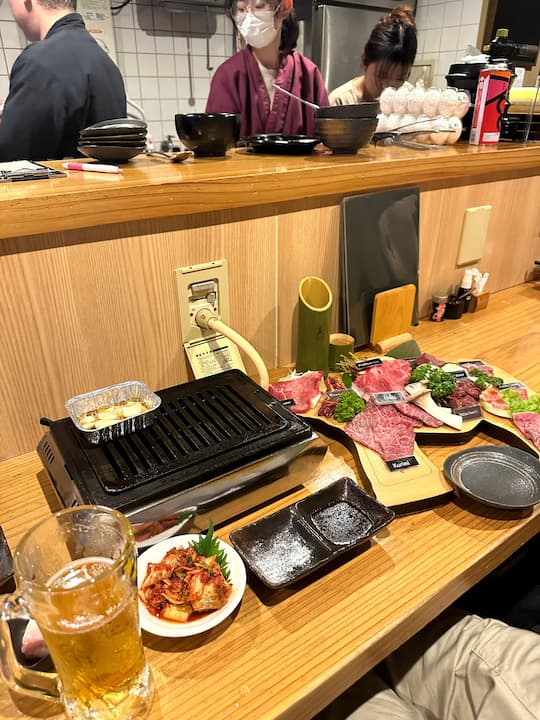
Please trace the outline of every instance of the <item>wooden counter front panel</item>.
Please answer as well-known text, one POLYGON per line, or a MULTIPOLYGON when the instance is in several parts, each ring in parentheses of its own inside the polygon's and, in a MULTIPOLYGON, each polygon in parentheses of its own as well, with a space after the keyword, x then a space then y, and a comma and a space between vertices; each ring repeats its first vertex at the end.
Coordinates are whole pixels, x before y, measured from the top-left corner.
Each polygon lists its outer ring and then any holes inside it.
MULTIPOLYGON (((0 460, 32 450, 42 433, 39 417, 65 417, 64 401, 73 395, 126 379, 141 379, 157 390, 190 379, 181 342, 175 272, 177 267, 226 257, 230 267, 231 325, 257 348, 269 368, 292 363, 296 356, 296 306, 299 281, 306 275, 319 275, 329 282, 334 294, 334 330, 339 328, 339 198, 334 196, 324 200, 297 201, 263 208, 242 209, 9 239, 0 253, 0 320, 3 330, 0 352, 0 460)), ((491 272, 490 287, 493 291, 522 282, 536 257, 540 257, 539 216, 540 176, 460 187, 424 188, 421 194, 420 263, 420 308, 425 310, 433 291, 457 286, 464 270, 454 267, 464 208, 489 203, 494 207, 481 269, 491 272)))

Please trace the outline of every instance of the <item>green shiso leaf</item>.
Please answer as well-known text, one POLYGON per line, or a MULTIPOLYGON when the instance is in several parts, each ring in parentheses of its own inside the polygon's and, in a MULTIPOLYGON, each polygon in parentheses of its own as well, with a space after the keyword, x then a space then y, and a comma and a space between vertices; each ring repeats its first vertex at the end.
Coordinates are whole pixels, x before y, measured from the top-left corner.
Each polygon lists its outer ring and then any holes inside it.
POLYGON ((226 554, 219 544, 218 539, 214 537, 214 527, 211 518, 209 521, 209 527, 206 535, 200 534, 198 539, 190 542, 190 546, 200 555, 206 557, 216 556, 216 561, 220 567, 225 580, 230 581, 230 571, 228 566, 228 562, 226 554))

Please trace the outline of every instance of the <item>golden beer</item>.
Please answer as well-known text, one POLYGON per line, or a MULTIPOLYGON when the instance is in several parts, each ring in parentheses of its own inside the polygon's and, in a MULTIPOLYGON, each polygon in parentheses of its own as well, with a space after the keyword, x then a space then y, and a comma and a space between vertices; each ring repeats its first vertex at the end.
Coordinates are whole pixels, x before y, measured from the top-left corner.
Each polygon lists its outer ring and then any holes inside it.
MULTIPOLYGON (((2 640, 7 636, 4 626, 10 618, 30 616, 36 621, 48 646, 57 674, 44 677, 29 670, 24 676, 12 670, 5 675, 12 688, 40 697, 63 702, 67 715, 75 720, 141 720, 149 714, 152 697, 152 683, 149 669, 145 661, 139 624, 136 576, 136 554, 132 528, 126 517, 112 509, 96 506, 80 506, 58 512, 39 523, 26 534, 17 547, 14 558, 18 590, 2 604, 2 640)), ((2 653, 9 663, 10 652, 2 653)))
POLYGON ((52 605, 45 619, 41 617, 40 626, 61 680, 61 688, 64 702, 68 711, 78 717, 90 711, 97 701, 105 713, 104 717, 121 720, 139 717, 138 698, 147 678, 147 672, 139 629, 137 599, 127 576, 121 581, 106 569, 112 569, 113 562, 108 558, 90 557, 73 561, 56 573, 46 585, 52 590, 52 605), (84 585, 93 580, 89 587, 84 585))

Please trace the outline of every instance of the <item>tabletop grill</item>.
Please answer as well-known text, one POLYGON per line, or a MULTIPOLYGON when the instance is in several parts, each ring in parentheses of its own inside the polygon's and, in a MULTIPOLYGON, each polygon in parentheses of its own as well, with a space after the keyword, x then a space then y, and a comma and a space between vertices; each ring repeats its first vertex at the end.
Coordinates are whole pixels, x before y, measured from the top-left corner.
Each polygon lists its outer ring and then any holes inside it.
POLYGON ((239 370, 232 370, 156 392, 163 399, 151 425, 144 430, 98 445, 91 445, 69 418, 49 422, 48 430, 38 445, 38 453, 64 506, 89 503, 101 504, 116 508, 136 522, 156 520, 189 507, 197 507, 197 527, 204 525, 204 516, 210 516, 216 524, 298 486, 309 476, 322 457, 325 447, 304 420, 293 413, 239 370))

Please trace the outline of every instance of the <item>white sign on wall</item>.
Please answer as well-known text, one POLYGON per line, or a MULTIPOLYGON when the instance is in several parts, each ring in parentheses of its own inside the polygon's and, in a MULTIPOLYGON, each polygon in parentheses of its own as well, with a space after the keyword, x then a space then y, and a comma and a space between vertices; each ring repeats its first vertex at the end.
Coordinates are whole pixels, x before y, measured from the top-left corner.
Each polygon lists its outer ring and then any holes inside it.
POLYGON ((83 18, 87 29, 92 35, 98 43, 109 55, 116 63, 117 59, 111 8, 110 7, 110 0, 78 0, 77 5, 77 10, 83 18))

